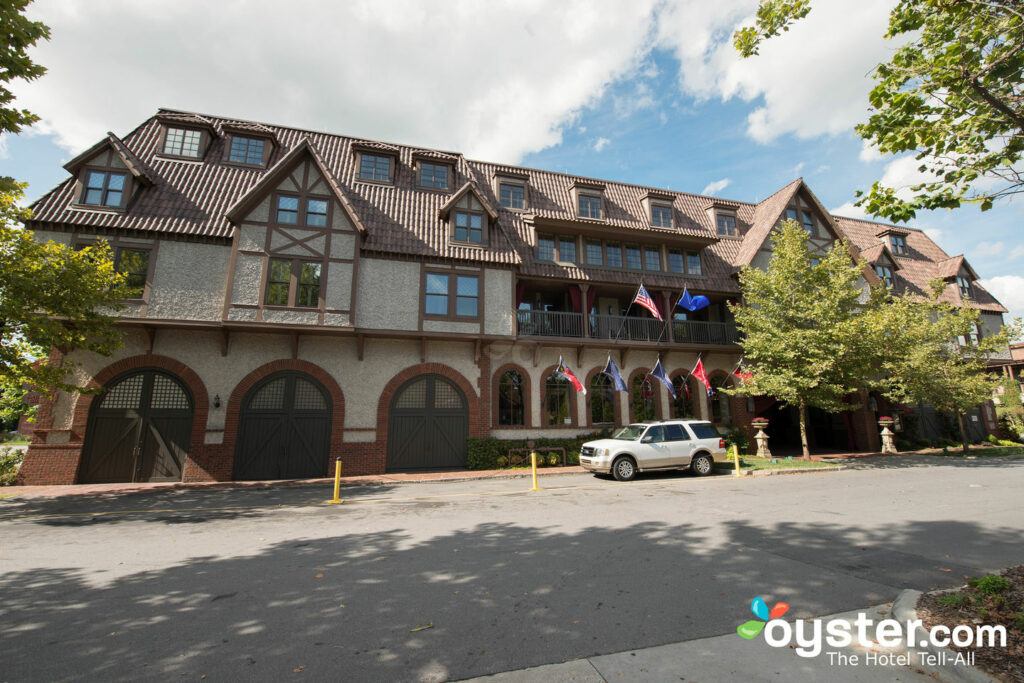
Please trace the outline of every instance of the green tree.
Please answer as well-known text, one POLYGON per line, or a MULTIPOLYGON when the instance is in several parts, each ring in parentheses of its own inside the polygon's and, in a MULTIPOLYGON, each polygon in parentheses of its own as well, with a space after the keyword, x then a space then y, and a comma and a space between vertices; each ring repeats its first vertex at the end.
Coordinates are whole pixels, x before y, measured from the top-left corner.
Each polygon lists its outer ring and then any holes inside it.
POLYGON ((878 320, 870 314, 880 301, 878 295, 865 296, 859 265, 853 262, 848 246, 837 242, 820 261, 808 250, 808 234, 794 221, 786 220, 773 238, 773 254, 766 270, 746 267, 739 274, 743 298, 742 303, 730 306, 743 337, 742 345, 745 358, 749 361, 752 378, 734 393, 772 396, 784 404, 798 408, 803 457, 809 458, 806 423, 808 406, 834 412, 855 409, 858 405, 847 402, 849 395, 867 387, 870 379, 877 371, 877 349, 873 341, 877 334, 871 326, 878 320))
MULTIPOLYGON (((109 355, 121 342, 121 334, 113 327, 113 319, 101 311, 116 311, 125 293, 123 278, 115 272, 106 243, 76 252, 65 245, 39 243, 20 225, 32 216, 28 210, 19 206, 26 185, 8 177, 0 178, 0 418, 7 419, 28 411, 22 399, 27 384, 46 394, 57 390, 80 391, 69 379, 76 366, 66 362, 51 364, 48 357, 52 348, 64 354, 77 349, 109 355)), ((38 120, 30 111, 16 109, 9 83, 17 79, 32 80, 45 74, 45 68, 33 62, 27 51, 41 39, 49 39, 49 29, 42 23, 28 20, 23 14, 29 0, 0 0, 0 113, 0 135, 16 133, 38 120)))
MULTIPOLYGON (((891 12, 886 38, 903 40, 890 59, 873 70, 875 85, 870 95, 871 116, 855 129, 860 136, 884 154, 914 153, 926 180, 910 188, 911 197, 897 197, 897 189, 875 182, 868 193, 858 193, 858 203, 874 214, 897 222, 912 219, 920 209, 953 208, 972 202, 987 211, 995 201, 1024 191, 1022 156, 1024 149, 1024 4, 1019 0, 901 0, 891 12)), ((754 26, 745 27, 734 33, 734 45, 744 58, 756 55, 762 41, 780 34, 812 10, 809 0, 761 0, 754 26)))
POLYGON ((978 310, 965 306, 956 306, 938 299, 947 284, 941 279, 931 283, 932 292, 927 299, 907 294, 892 299, 872 313, 878 317, 877 328, 885 331, 881 341, 882 358, 880 387, 883 394, 892 401, 903 403, 926 403, 941 411, 954 413, 957 417, 964 453, 968 451, 968 440, 964 425, 963 414, 992 398, 1000 379, 985 372, 989 356, 996 351, 1005 351, 1008 337, 1019 329, 1020 322, 1016 321, 1005 327, 997 334, 985 337, 978 335, 978 310))

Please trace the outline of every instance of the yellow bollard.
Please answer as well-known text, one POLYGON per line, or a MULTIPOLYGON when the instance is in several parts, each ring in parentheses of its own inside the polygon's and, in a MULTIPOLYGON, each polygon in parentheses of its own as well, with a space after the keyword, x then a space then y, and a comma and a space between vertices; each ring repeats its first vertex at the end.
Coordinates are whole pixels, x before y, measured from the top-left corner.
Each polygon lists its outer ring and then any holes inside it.
POLYGON ((332 500, 328 501, 328 504, 342 504, 343 500, 339 499, 341 478, 342 461, 339 457, 336 462, 334 485, 334 495, 332 500))
POLYGON ((532 479, 533 485, 531 489, 533 491, 537 491, 542 490, 538 487, 537 462, 537 454, 535 451, 531 451, 532 473, 532 479))
POLYGON ((735 464, 734 476, 743 476, 740 468, 740 462, 737 444, 733 444, 732 447, 734 456, 735 464))

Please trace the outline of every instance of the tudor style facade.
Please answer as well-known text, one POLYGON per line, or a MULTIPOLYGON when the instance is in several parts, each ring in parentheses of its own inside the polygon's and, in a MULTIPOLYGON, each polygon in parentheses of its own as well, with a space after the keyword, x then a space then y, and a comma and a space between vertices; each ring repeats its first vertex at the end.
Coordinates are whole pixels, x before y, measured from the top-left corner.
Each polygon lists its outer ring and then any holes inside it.
MULTIPOLYGON (((753 204, 468 160, 462 155, 162 109, 122 139, 112 133, 65 166, 71 177, 35 202, 31 227, 39 239, 78 245, 106 239, 134 291, 118 323, 125 329, 125 347, 109 358, 77 353, 82 385, 106 388, 99 394, 66 395, 42 403, 20 479, 24 483, 295 478, 325 476, 334 457, 343 457, 347 474, 465 465, 466 437, 571 436, 631 420, 686 415, 710 419, 723 428, 746 426, 752 414, 775 410, 771 402, 705 395, 687 375, 700 353, 716 387, 727 383, 739 357, 736 330, 725 302, 738 297, 737 270, 768 263, 772 228, 789 216, 809 230, 812 247, 824 253, 837 239, 846 238, 868 264, 864 283, 920 291, 936 275, 949 281, 944 298, 981 309, 985 329, 999 329, 1005 309, 981 287, 963 256, 951 258, 919 231, 829 215, 801 179, 753 204), (660 384, 645 392, 642 379, 659 357, 681 392, 675 401, 660 384), (684 287, 713 303, 695 315, 668 311, 684 287), (612 354, 632 390, 609 394, 601 369, 612 354), (664 325, 630 303, 641 281, 669 322, 664 325), (562 356, 591 391, 579 395, 551 374, 562 356)), ((867 402, 858 412, 819 419, 829 429, 811 438, 824 448, 877 450, 875 415, 867 402)))

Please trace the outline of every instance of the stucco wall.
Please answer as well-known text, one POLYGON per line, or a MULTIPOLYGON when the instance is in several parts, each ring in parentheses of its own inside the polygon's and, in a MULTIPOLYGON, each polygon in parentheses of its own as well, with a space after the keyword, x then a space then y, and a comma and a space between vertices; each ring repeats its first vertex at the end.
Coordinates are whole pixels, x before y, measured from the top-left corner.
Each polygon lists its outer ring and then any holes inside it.
POLYGON ((353 269, 353 264, 347 263, 330 263, 328 271, 328 277, 325 302, 328 309, 350 309, 351 303, 351 292, 353 269))
POLYGON ((43 243, 50 241, 61 244, 69 245, 71 241, 71 233, 67 232, 59 232, 51 231, 35 230, 33 233, 37 241, 43 243))
POLYGON ((236 261, 235 272, 231 299, 231 303, 255 305, 259 303, 261 274, 263 258, 259 256, 244 254, 239 254, 236 261))
POLYGON ((362 328, 412 330, 417 330, 420 302, 420 265, 414 262, 394 261, 364 257, 360 259, 357 306, 355 324, 362 328))
POLYGON ((160 241, 155 264, 147 317, 168 319, 197 320, 219 320, 221 316, 230 250, 229 246, 177 241, 160 241))
POLYGON ((486 269, 484 275, 484 285, 485 299, 484 303, 485 327, 485 334, 506 335, 511 335, 515 333, 514 322, 514 313, 512 309, 512 272, 508 270, 486 269))

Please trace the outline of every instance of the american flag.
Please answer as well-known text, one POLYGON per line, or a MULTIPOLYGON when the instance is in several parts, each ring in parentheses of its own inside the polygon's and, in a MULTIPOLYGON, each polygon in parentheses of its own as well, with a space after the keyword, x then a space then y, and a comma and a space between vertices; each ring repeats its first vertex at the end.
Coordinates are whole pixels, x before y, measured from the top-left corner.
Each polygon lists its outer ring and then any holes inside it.
POLYGON ((664 320, 663 319, 654 302, 643 285, 641 284, 635 297, 633 302, 645 308, 652 313, 652 315, 660 321, 664 320))

